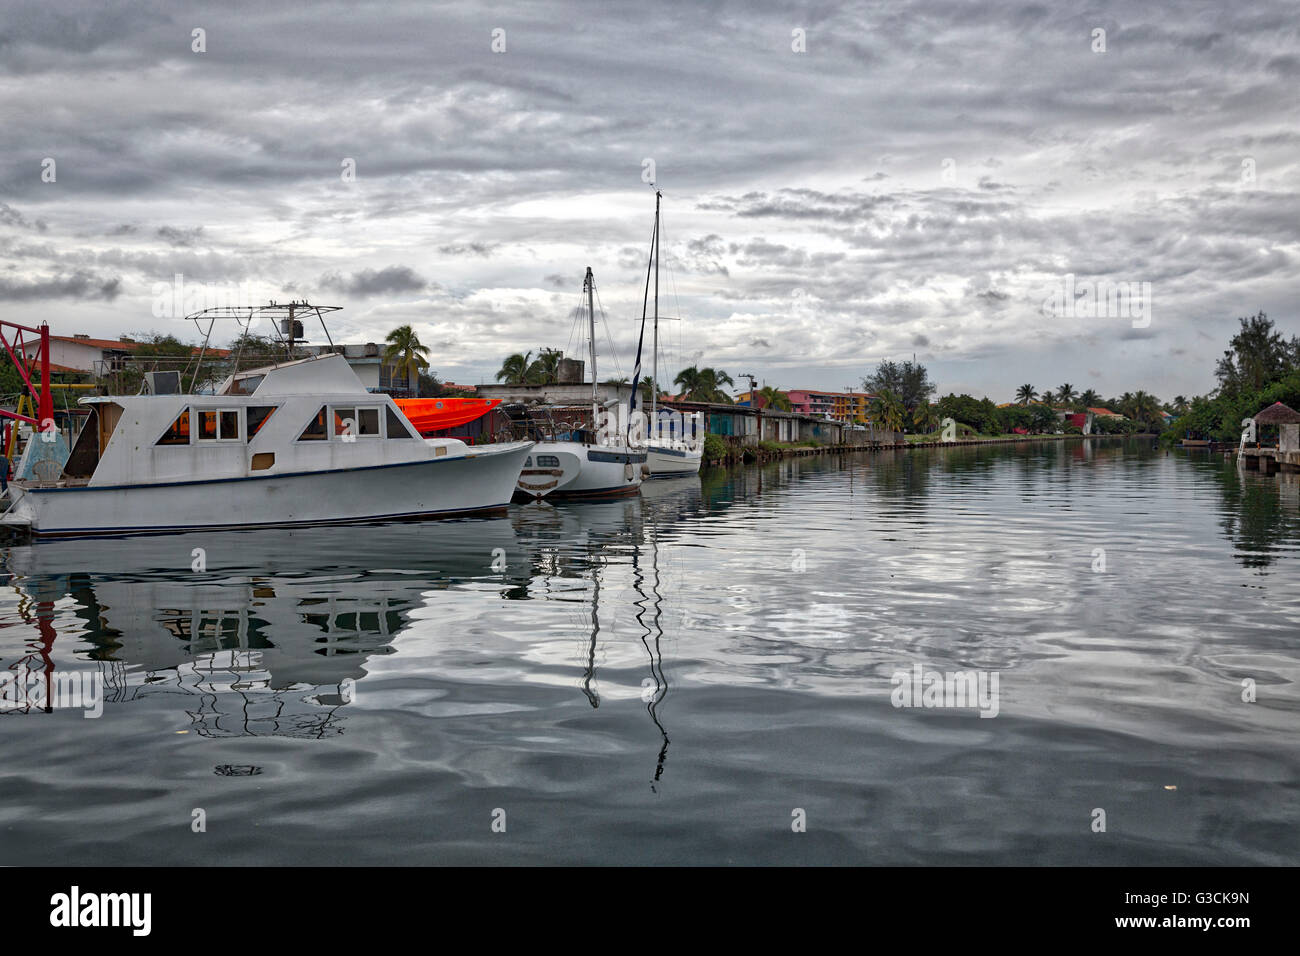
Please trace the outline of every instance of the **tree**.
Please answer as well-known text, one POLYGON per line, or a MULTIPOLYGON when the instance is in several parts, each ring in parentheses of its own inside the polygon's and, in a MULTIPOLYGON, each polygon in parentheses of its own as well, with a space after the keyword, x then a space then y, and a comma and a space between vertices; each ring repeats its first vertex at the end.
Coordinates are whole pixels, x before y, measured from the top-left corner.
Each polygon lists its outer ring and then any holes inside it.
POLYGON ((1056 431, 1059 426, 1059 420, 1049 404, 1038 404, 1029 408, 1031 424, 1031 429, 1040 433, 1048 433, 1056 431))
POLYGON ((443 397, 447 394, 442 382, 436 373, 432 371, 422 371, 419 376, 417 394, 426 397, 443 397))
POLYGON ((1220 394, 1234 396, 1244 391, 1257 390, 1284 377, 1287 373, 1300 366, 1300 339, 1294 336, 1288 344, 1262 310, 1254 316, 1239 319, 1240 328, 1216 366, 1220 394))
POLYGON ((1175 415, 1180 416, 1186 413, 1189 407, 1188 399, 1184 395, 1179 395, 1174 397, 1173 401, 1167 406, 1166 410, 1175 415))
POLYGON ((1060 386, 1057 391, 1057 398, 1058 402, 1064 405, 1072 405, 1076 398, 1076 391, 1069 382, 1060 386))
POLYGON ((209 351, 201 368, 194 361, 200 347, 177 339, 174 335, 155 332, 123 339, 136 342, 136 347, 120 368, 107 372, 101 384, 109 394, 135 394, 141 389, 146 371, 175 371, 179 373, 181 390, 185 392, 218 382, 229 374, 228 365, 218 354, 209 351))
POLYGON ((758 407, 765 408, 771 408, 783 411, 792 411, 792 405, 786 393, 772 386, 765 386, 758 391, 758 407))
POLYGON ((1079 405, 1086 408, 1099 407, 1101 400, 1101 396, 1094 389, 1090 388, 1079 395, 1078 400, 1079 405))
POLYGON ((1037 396, 1035 389, 1031 384, 1023 384, 1017 389, 1016 396, 1016 401, 1022 405, 1027 405, 1035 400, 1037 396))
POLYGON ((928 371, 924 365, 910 360, 899 363, 885 360, 878 365, 876 372, 863 380, 863 387, 867 393, 878 394, 887 390, 895 395, 909 414, 920 404, 927 402, 938 387, 928 378, 928 371))
POLYGON ((936 422, 935 409, 929 402, 923 402, 916 407, 913 413, 912 420, 919 432, 927 433, 933 430, 936 422))
POLYGON ((1055 403, 1057 399, 1053 392, 1049 390, 1043 392, 1040 397, 1041 404, 1051 407, 1055 403))
POLYGON ((1133 393, 1127 393, 1121 398, 1119 410, 1124 416, 1148 430, 1160 431, 1163 424, 1159 400, 1144 391, 1140 390, 1133 393))
POLYGON ((230 344, 229 371, 241 371, 276 363, 286 357, 284 344, 269 336, 257 335, 246 329, 230 344))
MULTIPOLYGON (((639 403, 643 405, 648 405, 655 388, 653 380, 650 376, 642 376, 638 385, 639 403)), ((620 376, 616 378, 607 379, 604 384, 613 385, 630 385, 629 379, 625 376, 620 376)), ((658 393, 661 397, 663 393, 661 389, 658 393)))
POLYGON ((420 343, 417 333, 407 324, 396 328, 389 332, 385 339, 386 345, 382 358, 384 365, 405 373, 407 381, 413 384, 414 394, 419 397, 419 373, 430 365, 426 357, 430 349, 420 343))
POLYGON ((728 374, 723 371, 707 367, 702 369, 693 366, 678 373, 673 384, 679 388, 683 399, 690 401, 732 404, 732 399, 722 388, 723 384, 733 386, 734 382, 728 374))
POLYGON ((956 423, 968 426, 983 434, 997 434, 1003 430, 997 406, 988 397, 978 401, 968 394, 959 395, 950 394, 939 399, 934 406, 936 415, 941 418, 952 418, 956 423))
POLYGON ((902 432, 907 416, 907 412, 900 395, 888 389, 883 389, 875 394, 870 406, 872 420, 878 423, 891 432, 902 432))
POLYGON ((555 383, 557 379, 559 362, 563 356, 562 351, 542 348, 538 358, 531 363, 526 374, 526 379, 529 384, 539 384, 546 385, 555 383))
POLYGON ((508 385, 519 385, 528 384, 528 378, 531 365, 531 351, 527 353, 516 353, 509 356, 505 359, 501 368, 495 375, 495 380, 508 385))

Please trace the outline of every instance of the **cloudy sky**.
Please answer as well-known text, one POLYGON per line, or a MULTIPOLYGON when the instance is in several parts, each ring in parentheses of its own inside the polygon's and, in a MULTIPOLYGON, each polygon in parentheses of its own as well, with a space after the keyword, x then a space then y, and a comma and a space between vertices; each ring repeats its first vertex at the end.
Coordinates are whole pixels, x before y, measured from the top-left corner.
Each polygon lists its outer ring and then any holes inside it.
POLYGON ((1300 43, 1294 6, 1283 2, 1048 5, 927 0, 910 3, 519 3, 488 13, 471 3, 7 2, 0 33, 0 317, 96 335, 193 329, 157 310, 156 289, 179 272, 192 290, 344 305, 331 327, 336 341, 373 341, 400 323, 415 325, 443 379, 488 382, 506 354, 549 346, 579 350, 570 316, 590 264, 617 353, 600 371, 631 371, 653 213, 649 173, 664 194, 662 302, 669 374, 696 361, 783 387, 846 388, 884 358, 920 357, 942 388, 1009 400, 1016 385, 1095 387, 1105 395, 1143 387, 1163 397, 1204 392, 1237 316, 1265 309, 1287 333, 1299 332, 1300 43), (1142 318, 1052 308, 1070 273, 1077 282, 1134 282, 1142 318))

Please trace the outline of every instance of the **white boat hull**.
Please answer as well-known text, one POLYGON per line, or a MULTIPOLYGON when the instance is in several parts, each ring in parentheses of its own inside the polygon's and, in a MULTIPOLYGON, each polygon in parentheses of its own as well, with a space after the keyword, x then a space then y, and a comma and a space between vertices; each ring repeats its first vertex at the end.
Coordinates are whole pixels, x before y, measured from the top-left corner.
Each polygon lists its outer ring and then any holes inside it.
POLYGON ((680 477, 698 474, 701 466, 702 458, 702 448, 693 449, 651 445, 648 450, 648 465, 651 473, 650 477, 655 479, 680 477))
POLYGON ((529 501, 542 498, 605 497, 636 494, 643 479, 642 468, 646 462, 646 452, 620 446, 616 447, 588 445, 576 442, 543 442, 537 442, 518 479, 518 497, 529 501))
POLYGON ((524 461, 532 447, 531 441, 478 447, 469 456, 426 459, 410 462, 275 475, 125 485, 46 487, 10 482, 13 505, 3 523, 27 527, 36 535, 77 535, 276 526, 280 527, 441 516, 503 509, 510 501, 524 461))

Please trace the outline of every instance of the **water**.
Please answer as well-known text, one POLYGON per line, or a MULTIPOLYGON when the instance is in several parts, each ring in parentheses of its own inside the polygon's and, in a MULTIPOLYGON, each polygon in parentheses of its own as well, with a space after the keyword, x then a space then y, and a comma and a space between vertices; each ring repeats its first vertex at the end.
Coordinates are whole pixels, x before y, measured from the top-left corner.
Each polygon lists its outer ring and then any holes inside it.
POLYGON ((507 517, 468 521, 41 543, 0 552, 9 585, 0 601, 0 654, 7 712, 0 715, 0 864, 702 863, 1279 864, 1296 860, 1300 713, 1300 489, 1295 476, 1242 475, 1221 458, 1155 451, 1148 442, 1097 441, 808 459, 647 486, 642 499, 596 504, 512 506, 507 517), (998 675, 998 715, 987 720, 971 709, 893 707, 891 676, 918 663, 927 671, 998 675), (47 674, 101 675, 107 699, 97 720, 70 706, 41 710, 47 674), (1256 701, 1243 702, 1243 679, 1254 680, 1256 701))

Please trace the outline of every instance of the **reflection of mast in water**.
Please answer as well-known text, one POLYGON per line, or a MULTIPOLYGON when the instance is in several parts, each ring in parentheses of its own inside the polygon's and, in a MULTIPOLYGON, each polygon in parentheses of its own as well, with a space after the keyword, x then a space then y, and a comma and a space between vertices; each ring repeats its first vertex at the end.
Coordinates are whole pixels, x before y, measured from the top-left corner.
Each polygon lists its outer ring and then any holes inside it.
POLYGON ((656 786, 663 774, 669 743, 669 737, 658 716, 658 707, 668 693, 668 683, 663 667, 661 646, 662 634, 662 595, 660 591, 657 539, 657 527, 652 524, 650 529, 652 546, 651 555, 654 576, 651 588, 654 599, 653 614, 649 625, 644 618, 647 610, 645 593, 643 589, 644 578, 639 561, 640 549, 639 542, 634 546, 632 555, 633 575, 633 586, 638 596, 636 619, 642 630, 641 641, 649 657, 651 675, 654 681, 654 691, 646 701, 646 709, 659 732, 663 742, 658 755, 656 769, 651 787, 657 793, 656 786))
POLYGON ((600 699, 598 693, 593 690, 591 686, 595 675, 595 659, 598 637, 600 629, 599 618, 600 562, 597 556, 592 565, 592 576, 593 588, 591 608, 591 634, 583 683, 583 691, 594 709, 600 705, 600 699))

